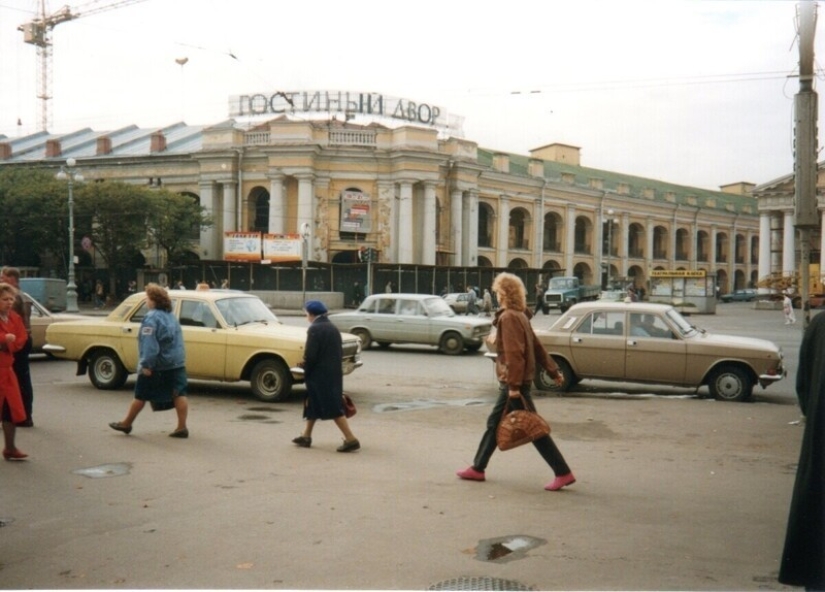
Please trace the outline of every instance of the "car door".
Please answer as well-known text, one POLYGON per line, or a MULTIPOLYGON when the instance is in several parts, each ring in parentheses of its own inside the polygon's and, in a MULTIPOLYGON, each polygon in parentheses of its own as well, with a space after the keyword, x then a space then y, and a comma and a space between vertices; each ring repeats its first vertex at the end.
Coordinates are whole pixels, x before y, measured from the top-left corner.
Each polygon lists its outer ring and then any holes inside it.
POLYGON ((396 342, 415 343, 430 343, 429 329, 430 323, 429 319, 424 313, 423 307, 419 301, 414 299, 399 298, 398 301, 396 316, 396 329, 397 337, 396 342))
POLYGON ((657 314, 647 312, 643 313, 629 312, 631 331, 627 338, 626 359, 626 381, 655 382, 679 384, 684 380, 686 369, 686 344, 670 326, 666 319, 657 314), (643 331, 634 330, 643 324, 648 328, 643 331))
POLYGON ((224 379, 226 374, 227 346, 227 330, 220 326, 209 302, 194 300, 186 298, 179 298, 179 304, 177 310, 178 319, 181 325, 186 352, 186 366, 188 376, 211 379, 224 379))
POLYGON ((623 379, 625 372, 625 311, 595 311, 586 315, 570 335, 569 341, 574 370, 578 376, 608 379, 623 379))
POLYGON ((372 338, 376 341, 391 343, 397 342, 395 338, 396 326, 396 299, 390 296, 382 297, 377 298, 376 306, 373 313, 369 313, 369 319, 367 322, 372 338))

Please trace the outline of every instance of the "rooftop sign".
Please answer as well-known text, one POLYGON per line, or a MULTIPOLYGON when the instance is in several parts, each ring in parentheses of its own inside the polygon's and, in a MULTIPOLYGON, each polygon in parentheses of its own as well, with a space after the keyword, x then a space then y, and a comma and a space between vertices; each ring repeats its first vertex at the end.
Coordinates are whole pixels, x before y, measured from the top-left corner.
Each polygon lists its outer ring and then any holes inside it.
POLYGON ((244 95, 237 95, 229 97, 229 117, 275 116, 287 114, 344 114, 348 119, 355 116, 363 116, 393 120, 399 123, 427 126, 445 134, 459 137, 463 135, 463 118, 450 115, 440 106, 394 97, 372 92, 315 90, 311 91, 266 92, 244 95))

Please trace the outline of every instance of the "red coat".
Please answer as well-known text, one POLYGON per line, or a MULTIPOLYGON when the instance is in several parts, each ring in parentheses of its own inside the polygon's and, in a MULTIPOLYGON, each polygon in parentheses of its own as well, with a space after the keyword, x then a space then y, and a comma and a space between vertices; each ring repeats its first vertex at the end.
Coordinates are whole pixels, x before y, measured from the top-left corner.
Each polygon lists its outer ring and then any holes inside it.
POLYGON ((11 414, 12 422, 21 422, 26 420, 26 414, 15 373, 13 369, 14 353, 20 350, 25 346, 28 339, 28 334, 22 319, 16 312, 10 311, 8 317, 5 321, 0 318, 0 410, 4 402, 8 403, 11 414), (5 335, 10 333, 15 335, 15 341, 10 344, 5 343, 5 335))

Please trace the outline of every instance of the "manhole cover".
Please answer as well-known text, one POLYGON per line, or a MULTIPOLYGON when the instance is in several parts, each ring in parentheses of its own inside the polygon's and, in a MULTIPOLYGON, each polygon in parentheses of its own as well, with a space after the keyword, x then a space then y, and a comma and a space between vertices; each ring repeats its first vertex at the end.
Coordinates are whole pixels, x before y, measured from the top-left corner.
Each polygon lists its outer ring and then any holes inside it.
POLYGON ((488 577, 461 577, 447 580, 431 585, 427 590, 456 590, 479 591, 529 591, 534 590, 534 588, 513 580, 488 577))

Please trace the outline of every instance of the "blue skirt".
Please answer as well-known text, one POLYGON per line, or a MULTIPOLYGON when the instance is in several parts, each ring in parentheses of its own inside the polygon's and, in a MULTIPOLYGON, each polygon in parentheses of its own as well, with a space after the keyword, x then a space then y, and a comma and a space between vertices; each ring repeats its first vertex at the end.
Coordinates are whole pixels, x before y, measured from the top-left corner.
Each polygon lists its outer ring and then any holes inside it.
POLYGON ((139 372, 135 387, 135 398, 143 401, 156 402, 170 402, 177 396, 185 395, 187 388, 187 378, 186 371, 184 367, 168 370, 155 370, 150 377, 139 372))

